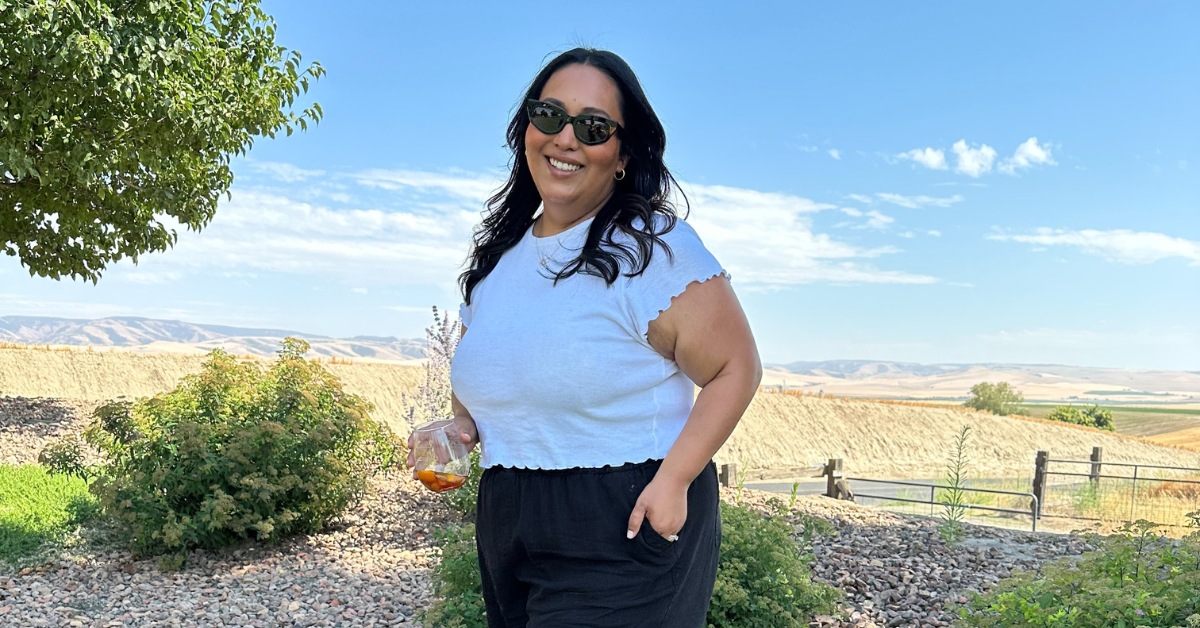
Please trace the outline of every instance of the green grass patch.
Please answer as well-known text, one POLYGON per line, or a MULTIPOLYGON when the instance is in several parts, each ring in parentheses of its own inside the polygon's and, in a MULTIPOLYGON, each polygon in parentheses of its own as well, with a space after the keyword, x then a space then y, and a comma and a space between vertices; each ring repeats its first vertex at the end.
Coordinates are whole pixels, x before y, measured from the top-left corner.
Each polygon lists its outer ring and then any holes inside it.
POLYGON ((60 540, 76 526, 99 516, 98 501, 88 492, 86 483, 80 478, 49 474, 44 467, 36 465, 0 465, 0 561, 15 563, 34 554, 46 544, 60 540))

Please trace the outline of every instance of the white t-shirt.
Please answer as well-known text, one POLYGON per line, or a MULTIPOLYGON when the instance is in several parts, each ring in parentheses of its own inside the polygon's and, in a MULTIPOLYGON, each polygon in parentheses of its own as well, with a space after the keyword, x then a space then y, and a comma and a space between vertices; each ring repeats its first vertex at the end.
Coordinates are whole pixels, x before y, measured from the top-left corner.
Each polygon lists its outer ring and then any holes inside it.
MULTIPOLYGON (((549 267, 557 271, 577 256, 594 218, 590 218, 558 234, 537 239, 529 228, 517 245, 504 253, 492 271, 474 287, 470 306, 462 304, 459 315, 467 328, 452 360, 451 377, 452 389, 477 423, 481 447, 481 466, 557 469, 606 466, 664 458, 684 426, 694 403, 694 383, 671 361, 658 354, 646 339, 647 327, 691 282, 708 280, 725 272, 689 224, 679 217, 673 229, 660 236, 671 247, 673 262, 658 244, 644 273, 632 278, 621 275, 611 287, 600 277, 577 273, 553 286, 552 273, 541 265, 541 257, 550 257, 549 267)), ((614 240, 637 249, 634 239, 617 229, 614 240)), ((666 219, 656 215, 660 231, 666 219)), ((622 261, 622 273, 631 272, 626 262, 622 261)))

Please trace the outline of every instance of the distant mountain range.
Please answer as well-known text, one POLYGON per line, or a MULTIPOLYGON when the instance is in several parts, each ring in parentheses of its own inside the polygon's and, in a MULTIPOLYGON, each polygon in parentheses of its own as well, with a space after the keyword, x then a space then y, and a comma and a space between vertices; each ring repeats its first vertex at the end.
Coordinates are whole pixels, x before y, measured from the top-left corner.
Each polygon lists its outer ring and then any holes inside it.
POLYGON ((246 328, 134 317, 114 317, 90 320, 46 317, 9 316, 0 318, 0 342, 78 346, 117 347, 135 351, 201 353, 218 347, 234 353, 273 357, 286 336, 301 338, 310 343, 310 356, 346 358, 365 361, 402 362, 423 359, 424 339, 403 339, 392 337, 360 336, 342 339, 285 330, 246 328))
MULTIPOLYGON (((826 360, 764 365, 764 384, 844 396, 869 396, 923 399, 965 399, 974 383, 1007 381, 1031 400, 1104 401, 1132 403, 1200 403, 1200 373, 1186 371, 1140 370, 1052 365, 1002 364, 929 364, 864 360, 826 360)), ((310 356, 347 358, 363 362, 408 363, 423 359, 424 339, 366 336, 340 339, 294 331, 212 325, 136 317, 116 317, 87 320, 48 317, 0 316, 0 342, 78 346, 112 347, 139 352, 204 353, 218 346, 232 353, 273 357, 286 336, 302 338, 311 344, 310 356)))

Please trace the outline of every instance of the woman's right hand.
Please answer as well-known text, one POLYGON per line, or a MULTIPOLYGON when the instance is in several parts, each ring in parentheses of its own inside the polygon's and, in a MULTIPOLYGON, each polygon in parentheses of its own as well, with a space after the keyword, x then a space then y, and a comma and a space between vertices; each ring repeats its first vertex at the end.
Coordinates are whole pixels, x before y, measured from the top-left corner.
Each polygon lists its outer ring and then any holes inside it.
MULTIPOLYGON (((473 418, 468 415, 459 415, 454 417, 455 423, 459 430, 461 439, 467 449, 468 453, 473 450, 479 441, 477 428, 473 418)), ((413 468, 412 477, 417 480, 417 474, 415 470, 415 456, 413 451, 415 431, 408 436, 408 455, 406 461, 406 466, 413 468)))

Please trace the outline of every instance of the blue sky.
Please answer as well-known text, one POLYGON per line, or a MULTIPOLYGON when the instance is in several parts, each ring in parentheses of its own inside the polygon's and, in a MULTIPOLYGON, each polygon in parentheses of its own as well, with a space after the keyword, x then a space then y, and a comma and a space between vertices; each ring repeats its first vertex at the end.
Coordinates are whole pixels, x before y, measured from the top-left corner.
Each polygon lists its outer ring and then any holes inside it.
POLYGON ((322 63, 329 73, 309 93, 327 112, 322 124, 306 133, 256 143, 247 159, 236 161, 233 195, 204 232, 181 232, 176 249, 112 267, 99 284, 31 278, 12 257, 0 259, 0 315, 147 316, 211 323, 284 328, 336 336, 369 335, 422 336, 433 306, 458 308, 455 280, 483 201, 506 169, 505 126, 526 84, 554 54, 580 44, 611 49, 631 63, 668 132, 667 162, 693 202, 689 221, 730 272, 765 361, 872 359, 923 362, 1016 362, 1200 370, 1200 37, 1200 5, 1193 3, 678 3, 530 4, 501 11, 494 4, 271 1, 263 5, 277 18, 280 43, 322 63))

